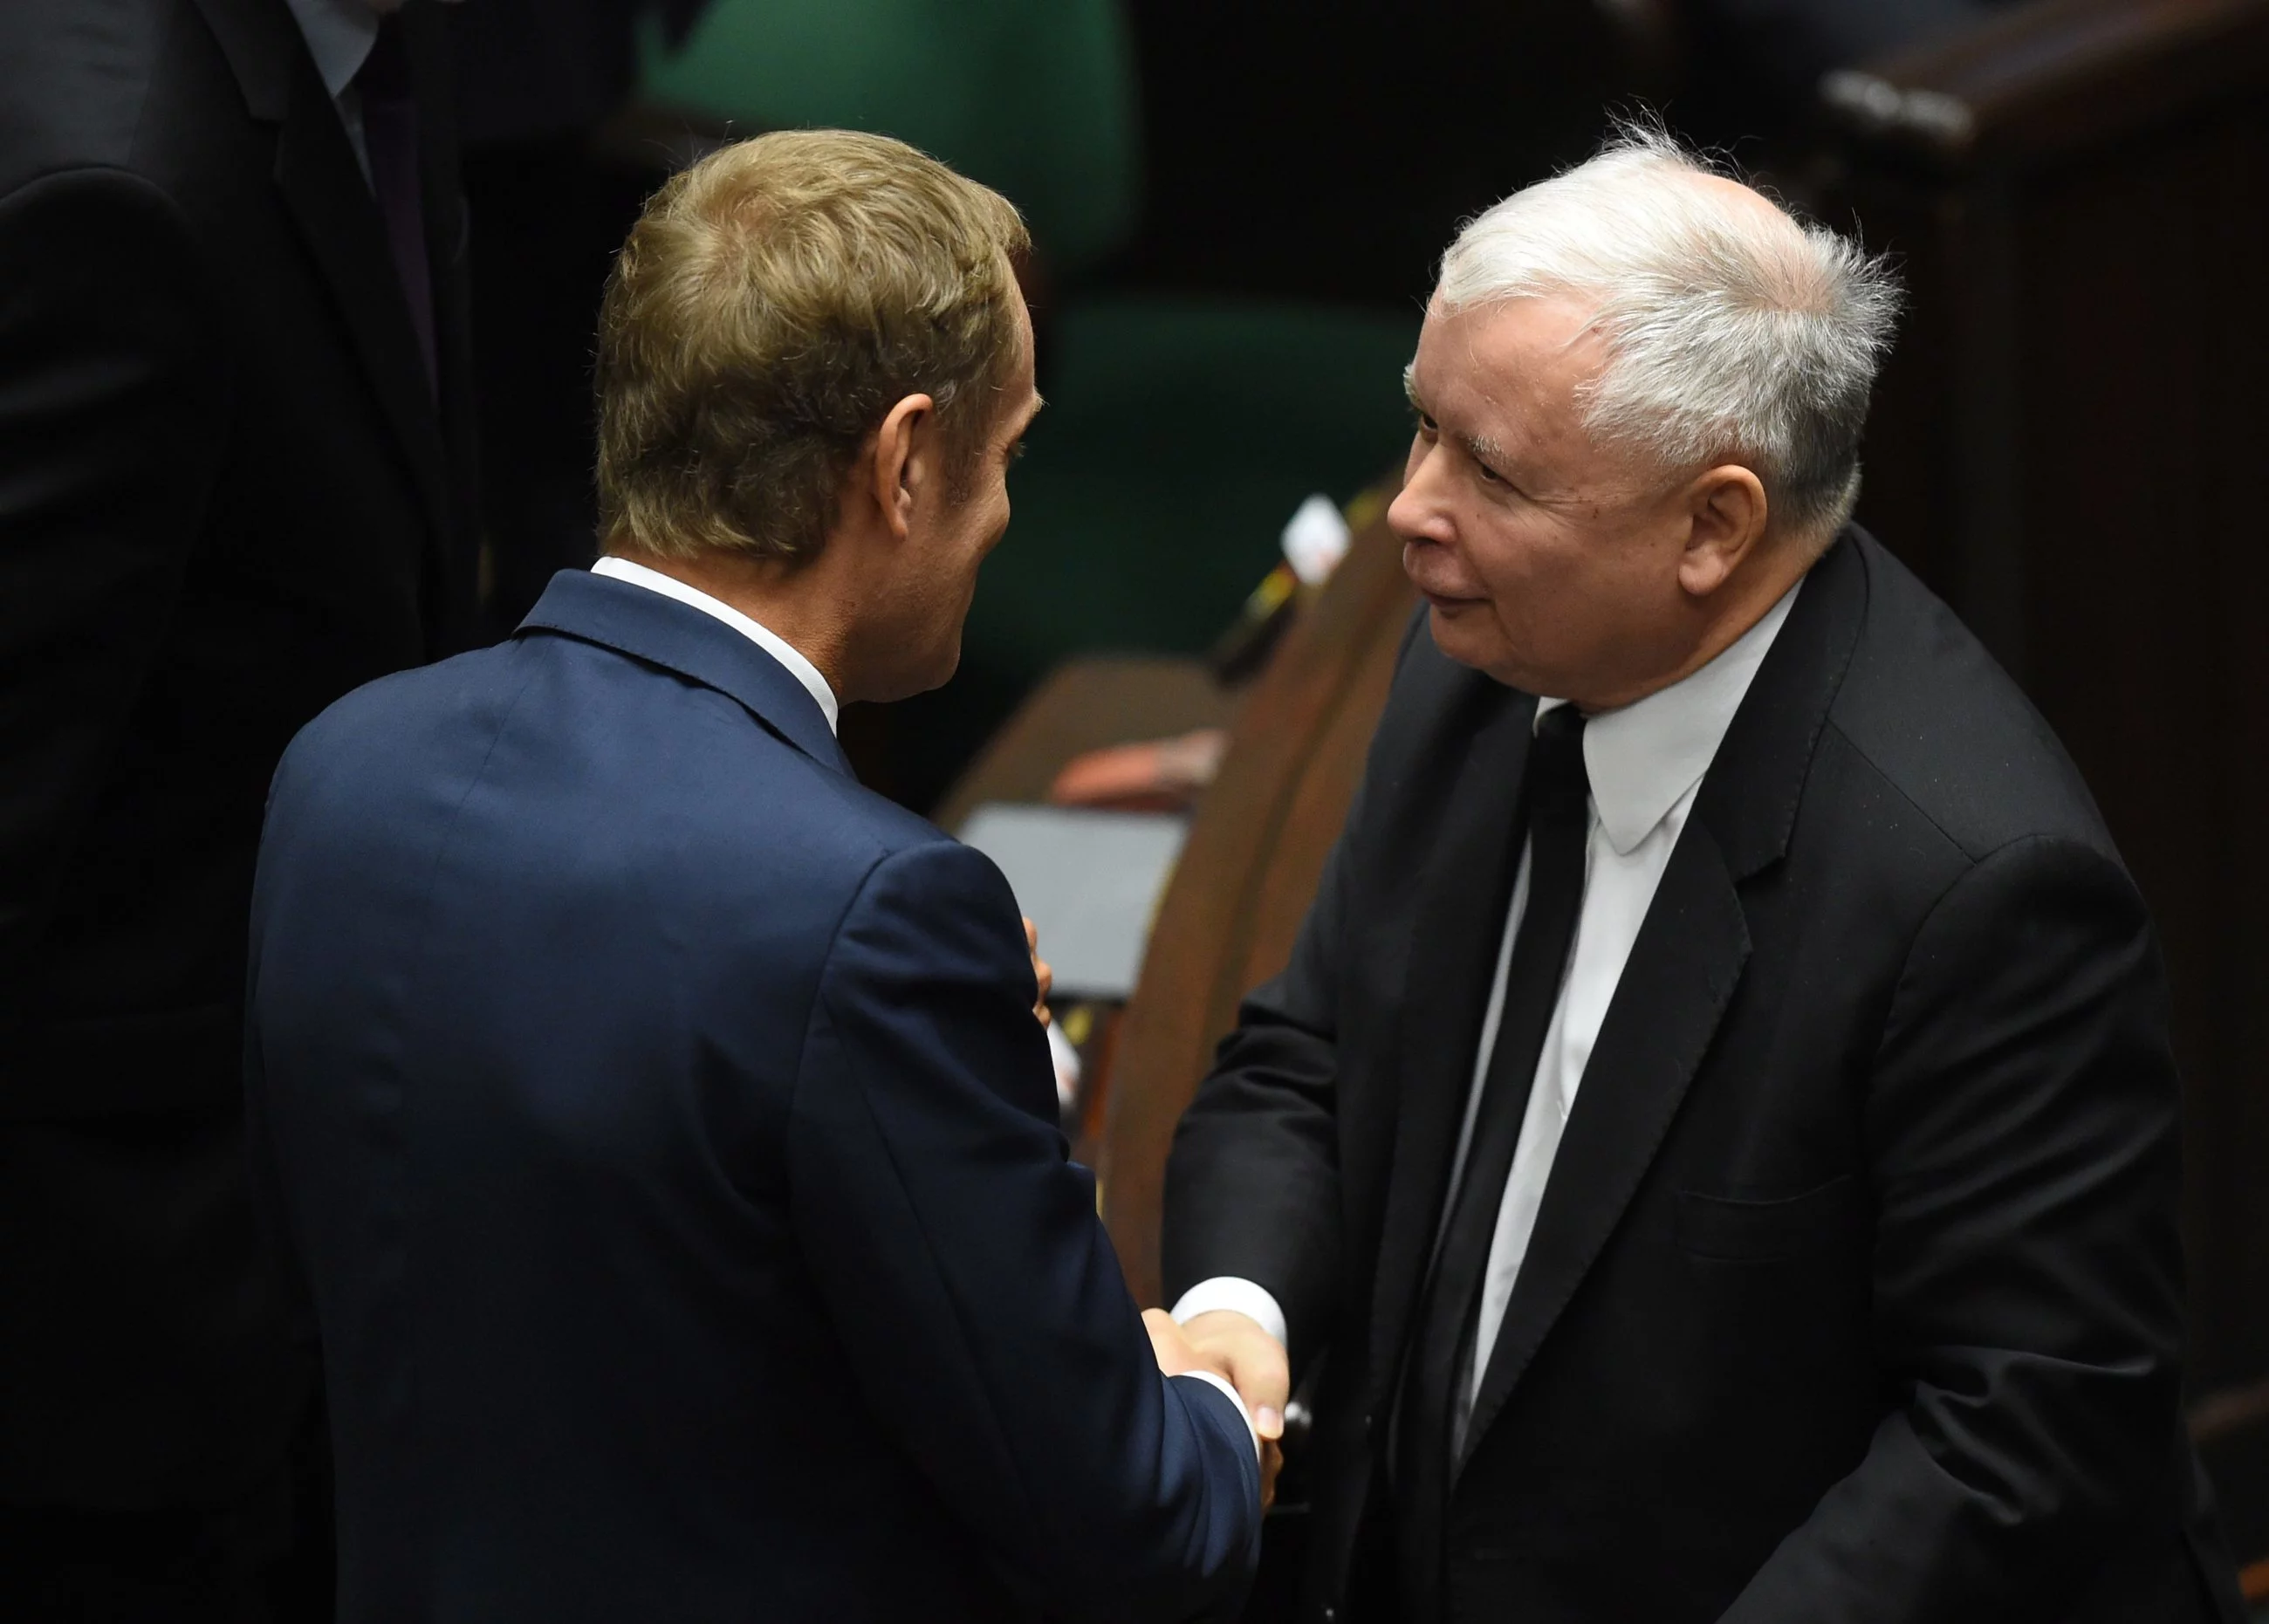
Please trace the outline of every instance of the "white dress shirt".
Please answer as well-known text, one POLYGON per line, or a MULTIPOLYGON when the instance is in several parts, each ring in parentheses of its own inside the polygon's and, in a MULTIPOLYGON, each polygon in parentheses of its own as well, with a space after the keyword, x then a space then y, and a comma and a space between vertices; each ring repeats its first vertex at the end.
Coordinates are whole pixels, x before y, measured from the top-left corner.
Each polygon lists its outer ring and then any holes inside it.
MULTIPOLYGON (((1711 662, 1673 685, 1624 707, 1589 717, 1583 735, 1590 811, 1585 889, 1570 961, 1541 1049, 1482 1285, 1473 1362, 1452 1406, 1453 1448, 1461 1448, 1465 1425, 1528 1245, 1566 1121, 1620 978, 1711 760, 1800 589, 1800 582, 1711 662)), ((1454 1164, 1462 1170, 1503 1011, 1510 961, 1530 888, 1530 851, 1524 842, 1498 952, 1454 1164)), ((1286 1334, 1285 1317, 1272 1294, 1251 1281, 1219 1276, 1194 1285, 1174 1306, 1178 1321, 1220 1308, 1245 1312, 1282 1342, 1286 1334)), ((1538 704, 1539 718, 1565 701, 1544 698, 1538 704)))
POLYGON ((838 732, 839 702, 828 683, 815 665, 787 641, 736 609, 676 579, 621 557, 608 554, 592 565, 593 573, 640 586, 712 616, 754 642, 787 670, 805 688, 820 708, 831 732, 838 732))

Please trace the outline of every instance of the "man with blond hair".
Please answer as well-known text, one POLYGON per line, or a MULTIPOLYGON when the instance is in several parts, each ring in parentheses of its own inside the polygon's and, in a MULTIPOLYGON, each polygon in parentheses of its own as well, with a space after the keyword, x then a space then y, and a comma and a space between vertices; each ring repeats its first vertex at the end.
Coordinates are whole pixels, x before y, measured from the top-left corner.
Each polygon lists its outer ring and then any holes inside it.
POLYGON ((1177 1619, 1233 1610, 1256 1549, 1262 1485, 1256 1436, 1237 1397, 1157 1315, 1148 1339, 1056 1121, 1036 973, 1008 886, 987 860, 857 785, 835 740, 838 705, 918 693, 950 675, 979 565, 1008 524, 1007 469, 1036 410, 1030 322, 1013 274, 1024 231, 1005 201, 894 141, 819 131, 772 135, 721 151, 661 189, 623 249, 604 303, 597 360, 603 558, 558 576, 510 643, 358 690, 293 743, 273 789, 254 904, 248 1081, 257 1178, 308 1288, 328 1378, 337 1468, 343 1621, 1177 1619))
POLYGON ((1422 597, 1358 798, 1284 974, 1253 993, 1179 1131, 1168 1174, 1164 1258, 1178 1317, 1264 1412, 1314 1374, 1305 1620, 1629 1624, 2237 1624, 2239 1599, 2182 1423, 2177 1103, 2162 970, 2147 914, 2086 791, 2046 725, 1960 624, 1850 519, 1866 404, 1896 304, 1882 269, 1646 129, 1481 216, 1448 250, 1408 378, 1416 430, 1390 520, 1422 597))

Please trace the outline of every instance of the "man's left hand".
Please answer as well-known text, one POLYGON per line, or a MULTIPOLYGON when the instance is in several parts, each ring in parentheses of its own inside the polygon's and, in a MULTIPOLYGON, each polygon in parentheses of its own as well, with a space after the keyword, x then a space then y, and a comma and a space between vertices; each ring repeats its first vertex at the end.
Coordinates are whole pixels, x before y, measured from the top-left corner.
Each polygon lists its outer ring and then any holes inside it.
POLYGON ((1052 1019, 1047 1002, 1053 985, 1052 969, 1038 954, 1036 923, 1029 917, 1024 917, 1023 921, 1036 979, 1038 993, 1034 1011, 1036 1016, 1045 1026, 1052 1019))

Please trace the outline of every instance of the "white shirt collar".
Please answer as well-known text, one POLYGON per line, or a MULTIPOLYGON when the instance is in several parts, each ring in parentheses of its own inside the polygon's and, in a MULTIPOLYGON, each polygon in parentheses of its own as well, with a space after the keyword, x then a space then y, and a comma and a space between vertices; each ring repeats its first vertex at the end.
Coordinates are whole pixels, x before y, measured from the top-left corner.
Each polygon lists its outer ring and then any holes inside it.
MULTIPOLYGON (((1582 739, 1593 801, 1609 841, 1619 855, 1628 856, 1703 778, 1800 590, 1800 579, 1738 639, 1704 666, 1675 683, 1619 709, 1593 715, 1586 722, 1582 739)), ((1541 698, 1538 717, 1567 701, 1541 698)))
POLYGON ((602 556, 592 567, 593 573, 641 586, 709 615, 741 632, 781 664, 808 690, 822 712, 831 732, 838 731, 839 703, 831 687, 815 665, 787 642, 741 611, 681 580, 617 555, 602 556))
POLYGON ((367 0, 286 0, 327 91, 336 100, 345 91, 366 61, 378 35, 381 19, 367 0))

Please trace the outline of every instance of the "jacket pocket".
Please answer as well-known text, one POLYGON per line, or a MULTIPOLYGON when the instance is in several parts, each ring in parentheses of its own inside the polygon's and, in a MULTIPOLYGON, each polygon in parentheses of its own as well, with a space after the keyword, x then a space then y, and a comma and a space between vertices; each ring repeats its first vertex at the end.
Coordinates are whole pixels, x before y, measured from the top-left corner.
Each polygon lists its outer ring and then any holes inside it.
POLYGON ((1805 1257, 1834 1249, 1852 1226, 1858 1212, 1859 1193, 1856 1179, 1847 1173, 1812 1190, 1786 1197, 1761 1200, 1727 1198, 1689 1190, 1678 1192, 1676 1236, 1680 1248, 1700 1258, 1734 1262, 1765 1262, 1805 1257))

